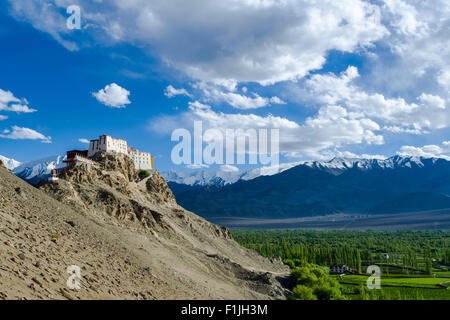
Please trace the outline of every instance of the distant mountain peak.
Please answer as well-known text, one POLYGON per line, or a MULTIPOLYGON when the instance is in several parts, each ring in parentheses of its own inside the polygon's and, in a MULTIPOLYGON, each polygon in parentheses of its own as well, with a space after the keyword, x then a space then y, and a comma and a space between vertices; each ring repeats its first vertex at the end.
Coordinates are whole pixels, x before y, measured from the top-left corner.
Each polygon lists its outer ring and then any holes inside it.
POLYGON ((49 175, 53 169, 64 167, 66 165, 62 162, 65 156, 59 155, 44 158, 23 163, 16 167, 12 170, 14 174, 23 179, 28 181, 33 184, 37 183, 40 180, 47 175, 49 175))
POLYGON ((235 183, 240 180, 246 181, 254 179, 261 176, 269 176, 277 174, 300 164, 304 162, 296 162, 292 163, 287 163, 277 166, 256 168, 244 171, 231 172, 219 171, 206 171, 204 170, 188 172, 181 172, 174 170, 170 170, 161 174, 165 178, 167 182, 172 182, 192 186, 222 186, 235 183))
POLYGON ((3 163, 7 169, 12 170, 21 165, 21 163, 20 162, 13 159, 8 158, 0 155, 0 159, 3 163))

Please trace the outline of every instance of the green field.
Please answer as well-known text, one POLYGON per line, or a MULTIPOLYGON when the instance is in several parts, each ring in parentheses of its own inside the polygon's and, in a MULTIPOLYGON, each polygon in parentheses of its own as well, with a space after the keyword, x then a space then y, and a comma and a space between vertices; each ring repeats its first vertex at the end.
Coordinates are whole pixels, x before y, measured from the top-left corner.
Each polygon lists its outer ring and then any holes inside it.
MULTIPOLYGON (((382 287, 382 290, 373 290, 375 294, 372 297, 376 299, 381 296, 386 300, 450 300, 450 294, 449 290, 438 289, 424 288, 402 287, 382 287), (383 293, 378 293, 377 291, 381 291, 383 293)), ((343 291, 347 292, 346 297, 352 300, 360 300, 361 298, 359 292, 354 291, 358 289, 353 285, 341 284, 343 291)))
POLYGON ((254 250, 267 257, 278 257, 293 269, 293 279, 298 282, 292 298, 301 299, 319 299, 378 300, 450 300, 450 267, 450 231, 327 231, 295 230, 273 231, 246 231, 234 230, 232 234, 241 245, 254 250), (368 289, 367 282, 369 275, 365 273, 368 265, 378 265, 381 270, 381 289, 368 289), (343 276, 323 274, 322 270, 329 270, 329 266, 335 264, 347 264, 351 269, 351 273, 343 276), (383 258, 383 254, 389 255, 383 258))
MULTIPOLYGON (((444 278, 438 277, 434 278, 426 277, 407 277, 402 275, 396 276, 385 276, 381 275, 381 286, 400 286, 404 287, 427 288, 433 288, 437 289, 440 287, 437 285, 443 282, 450 281, 450 278, 444 278)), ((339 283, 352 284, 367 284, 368 275, 345 275, 339 283)), ((332 277, 338 277, 333 275, 332 277)), ((448 285, 450 286, 450 282, 448 285)))

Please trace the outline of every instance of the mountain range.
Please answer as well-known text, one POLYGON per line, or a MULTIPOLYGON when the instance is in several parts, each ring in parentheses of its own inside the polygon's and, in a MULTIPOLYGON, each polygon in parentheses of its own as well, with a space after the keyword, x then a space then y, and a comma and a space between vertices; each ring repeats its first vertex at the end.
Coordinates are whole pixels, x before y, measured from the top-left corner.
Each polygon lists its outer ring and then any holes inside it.
POLYGON ((281 164, 278 166, 256 168, 244 171, 204 171, 204 170, 188 172, 182 172, 171 170, 160 174, 169 182, 173 182, 180 185, 195 186, 223 186, 234 183, 240 180, 245 180, 243 181, 251 180, 260 176, 268 176, 280 173, 293 167, 300 164, 299 162, 290 163, 281 164))
MULTIPOLYGON (((445 159, 402 156, 395 156, 387 159, 358 159, 336 158, 326 162, 306 162, 272 175, 256 175, 251 179, 246 179, 244 175, 233 183, 213 183, 213 178, 208 185, 191 179, 187 185, 170 179, 173 175, 168 177, 169 185, 181 205, 205 217, 287 218, 326 215, 338 213, 372 214, 399 213, 450 208, 450 162, 445 159)), ((190 177, 202 177, 201 173, 191 173, 190 177)))

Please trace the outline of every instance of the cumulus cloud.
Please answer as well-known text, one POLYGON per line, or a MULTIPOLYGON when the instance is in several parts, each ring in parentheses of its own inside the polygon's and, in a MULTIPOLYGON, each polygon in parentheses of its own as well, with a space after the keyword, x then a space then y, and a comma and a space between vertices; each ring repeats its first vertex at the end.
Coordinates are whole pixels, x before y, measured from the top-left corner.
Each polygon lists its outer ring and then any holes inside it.
MULTIPOLYGON (((198 89, 202 94, 201 101, 210 102, 224 102, 230 105, 234 108, 244 110, 261 108, 277 104, 287 104, 277 96, 269 97, 262 97, 256 93, 251 93, 251 95, 244 95, 237 93, 235 86, 231 90, 225 87, 203 82, 199 82, 194 85, 194 88, 198 89)), ((245 86, 242 91, 246 94, 248 90, 245 86)))
POLYGON ((220 168, 221 171, 226 172, 239 172, 239 168, 235 167, 237 166, 227 165, 221 165, 220 168))
POLYGON ((28 106, 28 102, 26 99, 22 99, 16 98, 12 92, 10 91, 5 91, 1 89, 0 90, 0 111, 6 111, 20 113, 32 113, 38 111, 35 109, 33 109, 28 106))
POLYGON ((383 128, 389 131, 397 133, 402 132, 419 134, 428 132, 427 129, 440 129, 450 126, 450 117, 449 106, 445 100, 439 96, 423 93, 414 100, 408 103, 404 98, 388 98, 379 93, 369 93, 357 86, 354 82, 359 76, 358 68, 351 66, 339 75, 330 73, 313 75, 304 82, 304 88, 299 89, 304 100, 313 104, 326 105, 339 105, 343 107, 347 110, 350 117, 356 119, 365 117, 383 124, 383 128))
POLYGON ((84 138, 82 138, 78 139, 79 142, 85 144, 90 144, 90 141, 89 140, 84 138))
POLYGON ((97 92, 93 93, 93 95, 98 101, 107 106, 115 108, 125 108, 127 104, 131 103, 129 99, 130 91, 126 90, 115 83, 109 84, 111 85, 106 85, 104 89, 101 89, 97 92))
POLYGON ((383 0, 381 8, 382 21, 389 31, 389 35, 382 39, 381 44, 391 50, 377 53, 378 57, 374 59, 369 76, 372 86, 376 86, 392 93, 410 94, 427 87, 434 95, 448 95, 450 88, 449 76, 450 72, 450 46, 448 46, 450 21, 450 3, 446 0, 425 1, 417 0, 383 0))
POLYGON ((3 134, 0 134, 0 138, 4 138, 16 140, 41 140, 42 143, 51 143, 51 137, 47 137, 40 133, 32 129, 19 127, 17 126, 12 126, 12 130, 7 129, 3 131, 3 134))
POLYGON ((416 156, 431 158, 432 157, 444 158, 445 159, 450 160, 450 141, 445 141, 438 145, 426 145, 421 147, 409 146, 402 146, 397 154, 401 155, 416 156))
MULTIPOLYGON (((83 9, 83 19, 86 33, 98 41, 105 41, 105 34, 109 35, 109 42, 126 42, 146 47, 169 65, 198 80, 220 83, 245 82, 256 82, 266 85, 282 81, 299 79, 312 71, 322 67, 330 50, 353 52, 362 48, 371 46, 387 34, 386 28, 380 23, 380 7, 366 1, 360 0, 325 1, 293 0, 274 1, 232 0, 224 2, 205 0, 155 2, 142 0, 128 1, 114 0, 101 7, 87 0, 79 0, 79 4, 83 9)), ((58 1, 49 5, 42 5, 42 1, 10 0, 12 13, 18 18, 30 21, 34 27, 50 34, 58 41, 70 48, 66 38, 64 9, 68 6, 68 1, 58 1)), ((78 48, 73 41, 72 48, 78 48)))
POLYGON ((209 165, 205 164, 191 164, 184 166, 189 169, 198 169, 209 168, 209 165))
POLYGON ((192 96, 187 90, 183 88, 179 89, 174 88, 172 85, 168 85, 170 86, 167 86, 164 93, 168 98, 172 98, 179 95, 183 95, 192 98, 192 96))
POLYGON ((149 128, 153 131, 163 134, 170 134, 173 130, 182 127, 192 131, 194 121, 202 121, 203 130, 212 129, 218 129, 224 136, 226 129, 238 130, 279 129, 279 149, 281 153, 293 157, 318 157, 322 151, 354 144, 384 144, 384 138, 376 132, 381 128, 375 122, 365 118, 354 119, 344 108, 336 106, 322 107, 316 116, 307 118, 304 123, 300 124, 289 119, 272 115, 263 116, 252 114, 228 113, 216 112, 208 105, 196 101, 189 104, 189 111, 177 115, 157 117, 151 120, 149 128))

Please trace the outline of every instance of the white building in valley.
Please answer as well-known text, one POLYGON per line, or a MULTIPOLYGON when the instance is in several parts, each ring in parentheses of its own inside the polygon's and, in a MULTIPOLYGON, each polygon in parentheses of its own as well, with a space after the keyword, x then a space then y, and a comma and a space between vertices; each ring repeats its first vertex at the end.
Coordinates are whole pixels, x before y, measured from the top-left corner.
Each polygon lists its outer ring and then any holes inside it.
POLYGON ((90 141, 87 157, 91 157, 98 152, 102 151, 107 152, 116 152, 128 155, 133 161, 137 170, 148 170, 153 169, 153 156, 149 153, 140 151, 129 147, 126 140, 112 138, 111 136, 106 135, 102 135, 98 139, 90 141))

